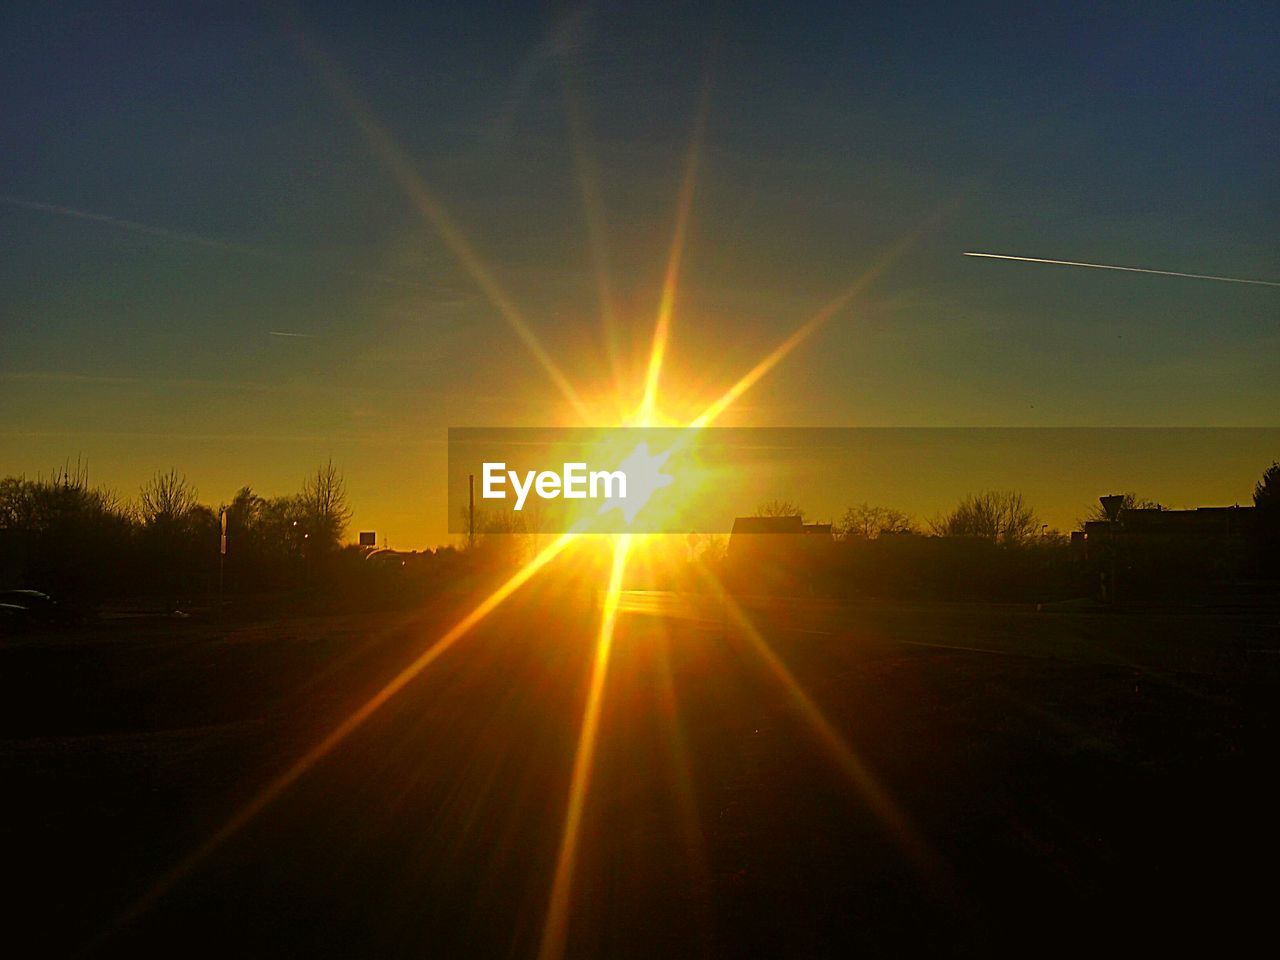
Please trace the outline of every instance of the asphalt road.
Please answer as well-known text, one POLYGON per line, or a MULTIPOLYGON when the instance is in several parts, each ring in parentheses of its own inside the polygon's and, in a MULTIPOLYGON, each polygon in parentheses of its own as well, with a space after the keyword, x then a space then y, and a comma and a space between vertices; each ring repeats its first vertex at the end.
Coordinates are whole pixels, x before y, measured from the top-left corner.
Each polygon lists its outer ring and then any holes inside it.
MULTIPOLYGON (((1221 949, 1262 926, 1271 894, 1257 879, 1275 867, 1276 624, 1264 615, 1038 613, 1026 607, 744 602, 637 592, 622 597, 569 891, 565 956, 839 956, 928 950, 951 955, 1205 944, 1221 949)), ((536 956, 544 932, 596 648, 599 598, 525 591, 457 643, 261 809, 212 847, 207 842, 270 783, 438 637, 453 620, 444 609, 398 618, 340 618, 220 629, 187 627, 10 644, 0 649, 0 770, 8 783, 3 838, 18 885, 9 926, 18 943, 34 936, 51 956, 91 946, 96 955, 536 956)))

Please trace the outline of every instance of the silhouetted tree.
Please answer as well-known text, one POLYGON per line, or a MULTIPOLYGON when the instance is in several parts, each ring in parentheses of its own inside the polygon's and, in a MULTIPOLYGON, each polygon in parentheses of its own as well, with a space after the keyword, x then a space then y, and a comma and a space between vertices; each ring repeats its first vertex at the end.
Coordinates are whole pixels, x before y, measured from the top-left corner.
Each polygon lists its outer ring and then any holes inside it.
MULTIPOLYGON (((477 507, 475 514, 476 541, 474 550, 467 552, 482 565, 502 567, 517 564, 532 554, 534 535, 530 533, 527 521, 522 512, 477 507)), ((462 514, 464 525, 467 519, 467 507, 462 507, 462 514)))
POLYGON ((10 531, 5 539, 8 548, 18 553, 6 562, 17 569, 20 556, 21 585, 40 587, 60 594, 84 596, 103 592, 127 569, 132 545, 133 518, 129 510, 112 491, 89 487, 87 466, 79 462, 73 468, 69 462, 48 478, 9 477, 0 482, 0 528, 10 531))
POLYGON ((210 508, 199 503, 197 490, 175 469, 158 474, 140 488, 138 513, 142 523, 141 542, 152 584, 162 592, 170 606, 175 602, 180 591, 202 589, 206 586, 201 575, 209 573, 215 561, 217 518, 210 508))
POLYGON ((23 478, 10 476, 0 480, 0 529, 24 529, 29 526, 29 519, 32 511, 30 483, 23 478))
POLYGON ((352 516, 347 497, 344 479, 330 459, 305 479, 300 499, 300 505, 306 527, 305 535, 310 542, 312 550, 336 548, 352 516))
POLYGON ((935 535, 974 537, 1007 544, 1021 543, 1039 531, 1041 525, 1032 508, 1026 504, 1021 494, 1013 491, 986 491, 966 496, 953 511, 930 521, 930 528, 935 535))
POLYGON ((911 517, 904 512, 889 508, 871 505, 864 503, 848 508, 841 519, 835 524, 834 531, 838 539, 874 539, 883 534, 897 534, 914 532, 914 526, 911 517))
POLYGON ((1274 461, 1264 472, 1254 489, 1253 501, 1258 514, 1257 537, 1257 557, 1260 572, 1268 576, 1280 575, 1280 463, 1274 461))
POLYGON ((1273 511, 1280 510, 1280 462, 1272 462, 1255 485, 1253 496, 1254 505, 1260 510, 1267 511, 1273 511))
POLYGON ((139 505, 141 518, 145 526, 174 525, 183 522, 198 505, 198 493, 184 477, 172 469, 166 473, 156 473, 151 480, 140 488, 139 505))
POLYGON ((803 508, 791 501, 778 499, 772 499, 757 506, 754 515, 758 517, 787 517, 798 516, 803 519, 805 512, 803 508))
POLYGON ((729 539, 727 535, 717 534, 691 534, 686 540, 692 559, 701 564, 708 565, 714 565, 722 563, 726 557, 729 539))

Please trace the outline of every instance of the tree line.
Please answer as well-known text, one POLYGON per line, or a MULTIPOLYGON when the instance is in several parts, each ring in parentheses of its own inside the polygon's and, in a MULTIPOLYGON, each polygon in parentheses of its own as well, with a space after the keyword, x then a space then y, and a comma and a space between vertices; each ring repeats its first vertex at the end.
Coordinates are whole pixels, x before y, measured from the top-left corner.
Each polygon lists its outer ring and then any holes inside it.
POLYGON ((157 473, 139 488, 136 498, 127 499, 110 490, 91 485, 85 464, 65 465, 46 478, 7 477, 0 481, 0 570, 9 581, 18 578, 58 594, 92 600, 116 594, 144 592, 171 599, 180 595, 212 592, 219 576, 219 544, 224 513, 227 535, 236 552, 229 587, 234 590, 278 590, 302 584, 337 553, 352 515, 342 474, 330 460, 307 475, 296 493, 264 498, 247 485, 217 509, 200 501, 197 489, 176 469, 157 473))
MULTIPOLYGON (((1123 576, 1130 587, 1155 595, 1202 587, 1213 581, 1280 577, 1280 463, 1271 463, 1254 486, 1252 513, 1244 517, 1228 543, 1220 525, 1202 542, 1158 534, 1151 541, 1120 542, 1111 550, 1073 550, 1070 535, 1047 526, 1020 492, 989 490, 964 495, 954 507, 922 521, 899 509, 865 503, 849 507, 831 525, 831 537, 804 545, 776 542, 770 537, 735 558, 731 545, 725 556, 727 577, 740 577, 744 588, 783 593, 798 589, 833 596, 865 595, 930 598, 1037 599, 1096 595, 1099 591, 1100 557, 1105 555, 1110 576, 1123 576), (770 561, 784 555, 783 563, 770 561)), ((761 517, 804 517, 806 512, 795 500, 775 499, 759 504, 754 515, 761 517)), ((1122 530, 1126 511, 1167 511, 1161 502, 1128 491, 1119 501, 1122 530)), ((1088 522, 1108 519, 1098 502, 1076 524, 1082 534, 1088 522)))
MULTIPOLYGON (((155 473, 131 499, 90 484, 86 466, 68 464, 46 477, 0 479, 0 586, 32 586, 91 605, 116 596, 176 604, 179 598, 309 592, 373 603, 394 599, 408 603, 428 589, 474 576, 489 576, 526 560, 541 540, 539 517, 477 512, 473 549, 385 555, 342 544, 352 513, 343 476, 330 459, 306 475, 295 493, 264 497, 247 485, 217 508, 200 501, 198 490, 176 469, 155 473), (219 540, 225 520, 229 563, 220 563, 219 540)), ((860 592, 930 597, 1068 595, 1092 591, 1071 557, 1067 535, 1047 528, 1020 492, 991 490, 966 494, 953 508, 922 521, 901 510, 864 502, 847 508, 831 526, 830 548, 791 558, 777 541, 759 556, 749 578, 755 584, 764 567, 802 574, 828 594, 860 592)), ((1280 576, 1280 464, 1272 463, 1255 486, 1256 527, 1265 537, 1255 567, 1262 575, 1280 576)), ((733 559, 724 537, 688 538, 687 558, 715 567, 733 559)), ((803 517, 806 511, 792 500, 771 500, 758 506, 756 516, 803 517)), ((1123 496, 1123 509, 1164 510, 1161 503, 1130 493, 1123 496)), ((1103 518, 1097 506, 1079 524, 1103 518)))
MULTIPOLYGON (((848 508, 832 525, 832 533, 837 541, 873 540, 885 535, 928 534, 939 537, 971 537, 1007 544, 1021 544, 1035 537, 1053 536, 1060 539, 1062 534, 1051 534, 1020 492, 988 490, 965 495, 953 509, 935 516, 921 523, 908 513, 897 509, 864 502, 848 508)), ((806 511, 792 500, 774 499, 760 504, 754 513, 758 517, 805 516, 806 511)), ((1136 504, 1141 499, 1129 493, 1130 504, 1136 504)))

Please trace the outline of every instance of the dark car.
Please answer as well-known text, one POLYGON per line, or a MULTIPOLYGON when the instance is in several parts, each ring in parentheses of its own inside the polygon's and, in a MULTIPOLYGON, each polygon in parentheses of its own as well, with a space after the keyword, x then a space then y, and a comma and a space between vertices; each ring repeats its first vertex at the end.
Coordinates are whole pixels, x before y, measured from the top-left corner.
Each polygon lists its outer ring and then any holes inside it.
POLYGON ((30 611, 26 608, 15 604, 4 602, 0 602, 0 623, 19 623, 24 622, 30 617, 30 611))
POLYGON ((42 591, 31 589, 0 589, 0 605, 7 608, 4 612, 7 620, 21 620, 37 622, 46 622, 59 619, 60 610, 57 601, 42 591))

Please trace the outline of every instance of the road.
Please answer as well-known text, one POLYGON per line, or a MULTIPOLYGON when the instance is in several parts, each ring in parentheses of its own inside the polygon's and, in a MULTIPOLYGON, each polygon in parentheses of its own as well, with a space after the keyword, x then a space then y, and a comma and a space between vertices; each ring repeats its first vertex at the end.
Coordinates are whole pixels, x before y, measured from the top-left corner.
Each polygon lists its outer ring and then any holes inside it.
MULTIPOLYGON (((1106 936, 1145 945, 1238 935, 1261 915, 1263 891, 1248 881, 1248 866, 1269 867, 1276 851, 1270 772, 1275 728, 1275 626, 1264 618, 1036 613, 1028 608, 743 601, 633 591, 622 596, 569 888, 565 956, 828 956, 927 949, 963 954, 1075 946, 1106 936)), ((397 617, 332 619, 11 646, 0 651, 7 846, 26 885, 16 902, 14 929, 40 934, 50 954, 91 944, 97 956, 186 951, 257 956, 535 956, 543 939, 597 639, 598 601, 530 589, 517 595, 216 846, 201 848, 279 774, 361 705, 453 622, 444 609, 397 617)))

